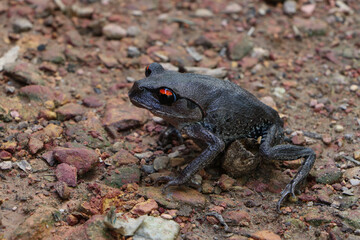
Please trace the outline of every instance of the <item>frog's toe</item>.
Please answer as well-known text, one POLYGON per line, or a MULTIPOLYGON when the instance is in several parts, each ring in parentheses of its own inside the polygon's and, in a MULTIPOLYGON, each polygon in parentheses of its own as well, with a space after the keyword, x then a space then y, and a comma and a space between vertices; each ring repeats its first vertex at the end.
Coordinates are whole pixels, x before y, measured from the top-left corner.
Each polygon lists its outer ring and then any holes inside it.
POLYGON ((281 212, 280 208, 282 203, 290 193, 291 194, 295 197, 294 188, 290 182, 290 184, 289 183, 281 193, 281 195, 279 201, 277 203, 276 208, 279 213, 281 213, 281 212))
POLYGON ((156 185, 161 182, 170 182, 174 180, 174 177, 168 176, 160 176, 162 177, 158 177, 155 181, 154 184, 156 185))

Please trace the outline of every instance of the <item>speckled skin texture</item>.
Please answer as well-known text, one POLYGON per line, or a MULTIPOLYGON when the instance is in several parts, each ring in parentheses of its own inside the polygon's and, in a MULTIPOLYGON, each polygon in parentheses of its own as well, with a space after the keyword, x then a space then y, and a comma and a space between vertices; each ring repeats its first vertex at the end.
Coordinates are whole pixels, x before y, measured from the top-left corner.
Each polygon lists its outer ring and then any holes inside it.
MULTIPOLYGON (((305 159, 296 176, 283 190, 277 205, 278 211, 283 200, 290 194, 294 194, 295 187, 306 178, 315 161, 315 153, 309 148, 291 145, 279 145, 283 139, 283 122, 275 110, 259 101, 255 96, 237 85, 228 81, 218 79, 208 76, 196 74, 172 72, 164 70, 160 64, 153 63, 146 70, 146 78, 135 82, 129 93, 130 99, 134 105, 147 109, 156 115, 161 117, 179 130, 183 131, 190 137, 196 140, 201 141, 207 145, 203 152, 186 167, 177 178, 167 177, 160 179, 168 181, 164 188, 174 185, 184 184, 199 170, 211 163, 227 146, 236 140, 248 138, 257 139, 261 137, 259 154, 263 159, 286 160, 292 160, 304 157, 305 159), (159 91, 163 88, 167 88, 176 96, 174 101, 165 104, 159 101, 159 91)), ((244 158, 245 162, 236 164, 242 166, 248 165, 250 170, 256 168, 258 158, 244 158)))

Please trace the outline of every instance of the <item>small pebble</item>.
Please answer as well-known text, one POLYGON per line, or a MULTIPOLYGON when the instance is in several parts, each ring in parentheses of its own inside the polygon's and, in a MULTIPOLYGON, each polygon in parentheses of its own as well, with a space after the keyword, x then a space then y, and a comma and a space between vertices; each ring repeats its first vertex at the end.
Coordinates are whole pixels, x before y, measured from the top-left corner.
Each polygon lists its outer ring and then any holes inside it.
POLYGON ((288 0, 284 2, 283 9, 285 13, 291 15, 296 13, 297 4, 296 1, 290 0, 288 0))
POLYGON ((127 30, 127 35, 130 37, 134 37, 140 34, 141 31, 139 27, 137 26, 130 26, 127 30))
POLYGON ((133 46, 129 46, 127 50, 127 53, 128 57, 133 58, 138 57, 142 54, 141 53, 137 47, 133 46))
POLYGON ((195 16, 198 17, 206 18, 214 16, 213 15, 213 14, 210 10, 206 9, 197 9, 195 13, 195 16))
POLYGON ((6 93, 11 94, 15 93, 15 87, 11 86, 6 86, 5 89, 6 93))
POLYGON ((344 127, 341 125, 335 125, 334 130, 335 128, 335 132, 340 133, 344 131, 344 127))
POLYGON ((164 213, 160 215, 162 216, 161 217, 164 219, 168 220, 172 220, 174 218, 169 214, 164 213))
POLYGON ((231 3, 229 4, 225 7, 225 8, 224 12, 230 14, 238 13, 242 11, 242 7, 237 3, 231 3))
POLYGON ((324 104, 323 103, 319 103, 315 105, 314 109, 317 113, 318 112, 324 108, 324 104))
POLYGON ((352 186, 356 186, 360 185, 360 180, 358 179, 350 179, 349 181, 352 186))
POLYGON ((0 163, 0 169, 3 170, 7 170, 12 168, 12 162, 10 161, 4 161, 0 163))
POLYGON ((358 90, 358 86, 356 85, 351 85, 350 87, 350 91, 354 92, 358 90))
POLYGON ((14 32, 19 33, 28 31, 32 29, 33 27, 33 25, 28 19, 24 18, 17 18, 13 23, 13 28, 14 32))
POLYGON ((358 150, 354 152, 353 155, 355 160, 360 160, 360 150, 358 150))

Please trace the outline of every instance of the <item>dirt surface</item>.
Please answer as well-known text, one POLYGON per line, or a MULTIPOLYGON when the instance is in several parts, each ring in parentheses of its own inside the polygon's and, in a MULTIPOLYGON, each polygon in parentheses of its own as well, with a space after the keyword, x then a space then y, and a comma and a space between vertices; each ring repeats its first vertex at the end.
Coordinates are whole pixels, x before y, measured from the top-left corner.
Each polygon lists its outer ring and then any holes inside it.
POLYGON ((360 239, 360 100, 360 4, 357 0, 287 1, 283 4, 278 1, 176 1, 148 0, 139 1, 105 0, 1 0, 0 5, 0 172, 0 239, 128 239, 105 227, 103 220, 111 206, 131 218, 146 215, 174 220, 180 227, 179 239, 360 239), (171 188, 165 194, 161 194, 161 186, 154 185, 154 180, 161 176, 178 173, 185 164, 200 153, 200 148, 185 136, 184 145, 175 140, 167 146, 160 146, 158 139, 166 124, 146 111, 136 108, 129 102, 127 93, 134 81, 143 78, 145 66, 153 62, 161 62, 166 69, 213 74, 237 83, 277 110, 285 122, 286 134, 294 144, 311 147, 317 154, 316 163, 297 197, 285 201, 280 214, 274 209, 280 192, 296 173, 302 160, 264 163, 252 172, 238 179, 233 179, 218 167, 201 170, 189 185, 179 188, 171 188))

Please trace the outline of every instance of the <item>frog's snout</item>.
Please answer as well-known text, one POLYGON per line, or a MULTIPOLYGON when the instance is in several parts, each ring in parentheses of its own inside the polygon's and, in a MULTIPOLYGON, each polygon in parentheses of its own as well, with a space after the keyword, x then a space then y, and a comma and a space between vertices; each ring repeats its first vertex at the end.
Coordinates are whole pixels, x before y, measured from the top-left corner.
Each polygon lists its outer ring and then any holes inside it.
POLYGON ((135 82, 134 84, 128 93, 128 95, 130 99, 130 100, 139 94, 145 89, 139 86, 138 82, 135 82))

